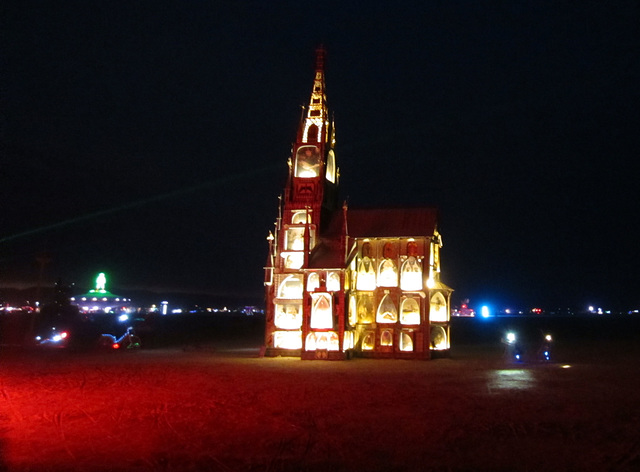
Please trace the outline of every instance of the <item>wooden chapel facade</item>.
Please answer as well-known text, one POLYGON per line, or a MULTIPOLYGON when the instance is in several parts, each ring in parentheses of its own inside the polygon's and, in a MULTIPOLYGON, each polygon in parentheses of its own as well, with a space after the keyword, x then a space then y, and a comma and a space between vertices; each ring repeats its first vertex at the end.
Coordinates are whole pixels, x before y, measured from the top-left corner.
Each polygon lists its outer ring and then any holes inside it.
POLYGON ((340 204, 338 192, 339 176, 335 153, 335 128, 327 107, 324 72, 325 51, 321 48, 316 51, 316 68, 309 106, 301 121, 288 165, 288 178, 280 204, 274 232, 269 234, 269 251, 265 275, 266 303, 265 356, 293 356, 305 359, 347 359, 355 355, 363 357, 429 359, 434 353, 447 354, 450 347, 450 300, 452 290, 440 281, 440 249, 442 244, 437 225, 438 211, 430 207, 355 209, 340 204))

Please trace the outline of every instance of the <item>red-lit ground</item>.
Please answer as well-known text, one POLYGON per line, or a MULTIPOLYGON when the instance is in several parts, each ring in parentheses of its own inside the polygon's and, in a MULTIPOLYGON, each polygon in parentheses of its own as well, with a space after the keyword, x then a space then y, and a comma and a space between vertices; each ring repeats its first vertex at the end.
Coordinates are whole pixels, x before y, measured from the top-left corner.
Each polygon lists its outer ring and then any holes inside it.
POLYGON ((380 471, 573 470, 577 471, 640 470, 640 351, 634 344, 588 346, 574 344, 557 348, 558 363, 513 365, 502 359, 499 344, 454 346, 451 358, 428 361, 372 360, 357 359, 345 362, 307 361, 279 358, 257 358, 257 346, 240 342, 236 346, 219 344, 216 350, 204 345, 197 349, 164 348, 144 349, 137 352, 25 354, 15 350, 0 351, 0 470, 19 471, 109 470, 228 471, 380 471))

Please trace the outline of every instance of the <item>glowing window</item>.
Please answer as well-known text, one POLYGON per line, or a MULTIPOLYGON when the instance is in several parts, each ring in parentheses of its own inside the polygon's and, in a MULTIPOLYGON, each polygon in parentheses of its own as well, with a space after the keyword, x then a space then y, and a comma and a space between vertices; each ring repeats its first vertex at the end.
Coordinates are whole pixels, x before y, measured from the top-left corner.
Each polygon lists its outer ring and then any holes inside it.
POLYGON ((305 345, 305 350, 310 351, 318 350, 339 351, 339 339, 337 333, 333 331, 328 331, 326 332, 312 332, 307 335, 305 345))
POLYGON ((379 269, 378 284, 381 287, 396 287, 398 284, 398 273, 396 265, 394 261, 388 258, 381 261, 379 269))
POLYGON ((391 331, 389 330, 385 330, 381 332, 381 337, 380 344, 383 346, 392 346, 393 344, 393 335, 391 331))
POLYGON ((403 351, 413 351, 413 341, 411 336, 409 333, 403 332, 400 337, 399 346, 400 350, 403 351))
POLYGON ((327 278, 327 290, 333 292, 340 291, 340 277, 338 272, 329 272, 327 278))
POLYGON ((304 250, 304 236, 305 228, 289 228, 286 232, 285 250, 292 250, 299 251, 304 250))
POLYGON ((312 293, 312 307, 311 312, 310 327, 316 329, 329 329, 333 327, 332 296, 327 293, 312 293))
POLYGON ((275 326, 281 329, 300 329, 302 325, 302 305, 296 304, 275 304, 275 317, 274 322, 275 326))
POLYGON ((306 224, 307 222, 307 211, 298 211, 296 212, 295 212, 292 218, 292 224, 306 224))
POLYGON ((446 332, 444 328, 440 326, 432 326, 430 332, 430 348, 433 350, 445 350, 449 348, 448 343, 447 336, 446 332))
POLYGON ((349 298, 349 304, 348 321, 351 326, 355 326, 357 322, 358 318, 357 311, 357 305, 356 296, 352 294, 349 298))
POLYGON ((440 292, 436 292, 430 299, 430 310, 429 315, 430 321, 443 322, 448 321, 448 311, 446 301, 444 296, 440 292))
POLYGON ((354 332, 352 331, 345 331, 344 333, 343 346, 343 350, 352 349, 353 349, 354 345, 354 332))
POLYGON ((394 323, 398 321, 398 315, 396 306, 388 292, 385 294, 379 304, 376 316, 376 322, 381 323, 394 323))
POLYGON ((420 324, 420 309, 418 301, 414 298, 405 298, 401 304, 401 311, 400 320, 402 324, 420 324))
POLYGON ((413 291, 422 290, 422 268, 419 260, 413 256, 409 256, 402 266, 401 273, 401 286, 402 290, 413 291))
POLYGON ((369 324, 373 322, 374 318, 374 310, 373 293, 359 293, 357 296, 357 319, 358 323, 369 324))
POLYGON ((333 150, 329 150, 327 155, 326 170, 326 179, 331 182, 335 184, 335 177, 336 173, 335 166, 335 155, 333 150))
POLYGON ((278 298, 287 299, 301 299, 303 294, 303 288, 302 275, 297 274, 293 274, 286 277, 282 282, 279 287, 278 292, 278 298))
POLYGON ((373 262, 370 258, 365 256, 359 261, 356 277, 356 286, 357 290, 374 290, 376 287, 376 279, 375 270, 373 266, 373 262))
POLYGON ((320 279, 318 273, 313 272, 309 275, 307 283, 307 290, 308 292, 312 292, 319 288, 320 284, 320 279))
POLYGON ((295 177, 309 178, 318 177, 321 159, 318 147, 314 146, 301 146, 298 150, 296 156, 295 177))
POLYGON ((374 334, 371 332, 369 332, 365 334, 365 335, 362 342, 362 350, 373 350, 375 346, 374 334))
POLYGON ((302 349, 302 335, 301 331, 275 331, 273 334, 274 346, 275 348, 292 349, 302 349))
POLYGON ((284 267, 290 269, 297 269, 301 268, 304 264, 304 252, 284 252, 280 255, 284 260, 284 267))

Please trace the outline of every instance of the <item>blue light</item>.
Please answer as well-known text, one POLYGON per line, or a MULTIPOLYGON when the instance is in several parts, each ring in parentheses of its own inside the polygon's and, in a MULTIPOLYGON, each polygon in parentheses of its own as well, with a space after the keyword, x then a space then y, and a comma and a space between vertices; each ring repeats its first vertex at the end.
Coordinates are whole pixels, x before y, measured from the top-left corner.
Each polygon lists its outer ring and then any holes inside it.
POLYGON ((481 316, 484 318, 488 318, 490 315, 490 311, 488 306, 485 305, 481 307, 481 316))

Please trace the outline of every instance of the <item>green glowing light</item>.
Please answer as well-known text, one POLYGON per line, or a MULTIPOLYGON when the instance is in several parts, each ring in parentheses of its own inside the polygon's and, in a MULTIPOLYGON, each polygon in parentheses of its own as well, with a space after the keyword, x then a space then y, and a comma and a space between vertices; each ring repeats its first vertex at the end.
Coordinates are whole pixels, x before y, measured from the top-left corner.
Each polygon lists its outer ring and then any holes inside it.
POLYGON ((104 273, 101 273, 97 276, 96 281, 96 288, 95 290, 99 292, 105 292, 106 290, 106 277, 104 273))

